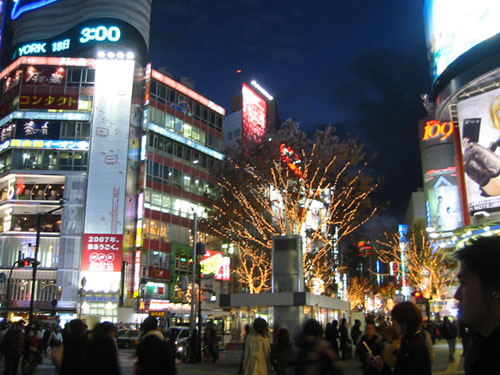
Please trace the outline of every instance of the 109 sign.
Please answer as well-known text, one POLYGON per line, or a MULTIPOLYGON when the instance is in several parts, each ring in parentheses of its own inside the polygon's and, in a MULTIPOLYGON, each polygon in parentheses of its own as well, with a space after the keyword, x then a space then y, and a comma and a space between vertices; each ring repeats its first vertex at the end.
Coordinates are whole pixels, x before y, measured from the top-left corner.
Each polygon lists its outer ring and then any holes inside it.
POLYGON ((432 120, 426 122, 424 129, 424 134, 422 140, 425 141, 429 139, 434 139, 440 136, 439 140, 444 140, 450 136, 453 132, 454 128, 454 124, 450 121, 441 123, 441 122, 436 120, 432 120))

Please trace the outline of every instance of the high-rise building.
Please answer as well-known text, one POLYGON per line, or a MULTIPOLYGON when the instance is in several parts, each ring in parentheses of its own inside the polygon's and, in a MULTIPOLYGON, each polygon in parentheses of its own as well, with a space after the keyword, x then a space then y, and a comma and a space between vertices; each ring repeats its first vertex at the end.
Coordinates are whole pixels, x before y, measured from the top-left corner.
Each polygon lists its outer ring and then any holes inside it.
MULTIPOLYGON (((80 315, 88 320, 132 321, 135 313, 151 310, 172 311, 172 302, 184 302, 179 282, 186 268, 179 262, 192 248, 192 232, 194 213, 203 219, 202 195, 210 192, 209 166, 221 159, 224 109, 182 84, 164 75, 146 63, 151 7, 151 0, 90 1, 66 0, 26 3, 17 1, 7 3, 2 51, 0 115, 0 212, 2 223, 0 234, 0 265, 6 275, 20 257, 34 257, 37 243, 39 248, 34 301, 35 313, 47 314, 55 310, 72 318, 80 315)), ((31 297, 32 268, 14 268, 10 280, 9 307, 14 313, 21 314, 27 311, 31 297)), ((213 251, 219 243, 203 232, 202 226, 198 235, 213 251)))

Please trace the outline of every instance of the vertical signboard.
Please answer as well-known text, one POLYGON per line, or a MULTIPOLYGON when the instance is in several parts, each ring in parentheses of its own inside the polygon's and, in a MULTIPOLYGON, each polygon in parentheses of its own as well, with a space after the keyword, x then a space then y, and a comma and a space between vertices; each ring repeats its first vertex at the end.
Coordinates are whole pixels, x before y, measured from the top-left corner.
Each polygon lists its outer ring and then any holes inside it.
POLYGON ((243 141, 259 141, 266 131, 266 126, 267 104, 263 98, 262 98, 253 90, 247 85, 243 83, 242 94, 242 137, 243 141))
MULTIPOLYGON (((93 274, 96 279, 102 278, 103 272, 113 272, 113 276, 107 277, 113 285, 118 284, 120 274, 125 196, 127 157, 131 108, 132 90, 134 71, 134 61, 126 60, 96 60, 95 94, 94 108, 86 206, 86 213, 84 229, 85 234, 82 264, 82 271, 96 271, 95 261, 100 261, 105 264, 99 266, 99 274, 93 274), (114 238, 113 246, 95 248, 95 241, 89 240, 104 237, 114 238)), ((92 274, 86 277, 90 284, 92 274)))
POLYGON ((500 205, 500 89, 496 89, 459 102, 457 105, 459 117, 466 188, 470 214, 480 211, 497 211, 500 205))
POLYGON ((457 181, 457 169, 455 165, 455 152, 454 133, 456 130, 453 123, 448 121, 442 122, 427 118, 419 121, 420 148, 423 173, 424 188, 429 214, 428 226, 433 228, 438 231, 451 231, 463 225, 461 203, 457 181))

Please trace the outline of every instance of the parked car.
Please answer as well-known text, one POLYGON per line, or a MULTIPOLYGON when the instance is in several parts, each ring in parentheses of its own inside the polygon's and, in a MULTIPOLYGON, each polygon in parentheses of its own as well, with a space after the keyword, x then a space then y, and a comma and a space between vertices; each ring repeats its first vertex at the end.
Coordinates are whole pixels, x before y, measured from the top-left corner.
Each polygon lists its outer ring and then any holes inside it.
POLYGON ((119 348, 126 348, 135 347, 139 343, 140 337, 140 331, 136 330, 120 330, 119 332, 118 330, 117 340, 117 344, 119 348))
POLYGON ((174 341, 176 352, 176 357, 185 360, 189 359, 190 351, 189 341, 190 331, 189 327, 181 326, 173 326, 168 328, 166 334, 167 338, 174 341))

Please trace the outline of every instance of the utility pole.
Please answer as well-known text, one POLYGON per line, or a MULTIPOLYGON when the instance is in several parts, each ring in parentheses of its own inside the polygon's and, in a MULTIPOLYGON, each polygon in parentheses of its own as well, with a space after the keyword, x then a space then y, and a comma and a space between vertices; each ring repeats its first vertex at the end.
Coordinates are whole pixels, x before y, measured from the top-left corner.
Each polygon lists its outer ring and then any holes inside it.
POLYGON ((196 249, 197 235, 197 231, 198 219, 196 211, 194 214, 193 237, 193 248, 192 255, 193 259, 192 274, 192 279, 191 302, 190 326, 190 333, 192 335, 196 326, 195 306, 196 302, 195 289, 195 282, 197 263, 197 254, 196 249))

